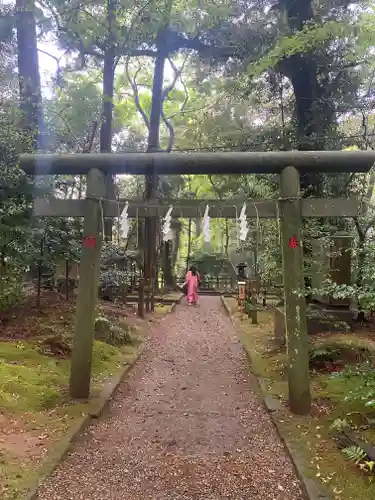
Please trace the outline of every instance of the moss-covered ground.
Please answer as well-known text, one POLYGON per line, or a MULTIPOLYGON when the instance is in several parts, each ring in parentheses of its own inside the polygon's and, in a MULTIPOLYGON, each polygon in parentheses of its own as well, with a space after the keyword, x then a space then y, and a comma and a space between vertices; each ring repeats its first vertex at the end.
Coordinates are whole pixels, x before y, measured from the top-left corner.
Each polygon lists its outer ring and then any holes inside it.
MULTIPOLYGON (((311 370, 311 380, 313 400, 311 416, 305 417, 298 417, 290 413, 287 406, 286 351, 274 344, 272 311, 259 311, 259 325, 252 325, 250 320, 244 315, 236 312, 236 299, 225 299, 230 308, 238 332, 249 355, 252 371, 259 381, 264 395, 269 394, 280 399, 283 403, 282 410, 275 415, 284 434, 288 435, 288 440, 302 458, 307 476, 318 479, 335 500, 369 500, 375 498, 375 477, 364 472, 353 462, 347 460, 332 438, 330 427, 337 418, 355 422, 358 416, 372 418, 374 411, 363 402, 346 397, 352 392, 364 386, 365 381, 360 373, 353 377, 347 378, 325 370, 311 370)), ((343 352, 352 366, 360 366, 365 356, 374 361, 375 343, 372 333, 363 331, 345 334, 333 334, 328 332, 310 337, 310 351, 318 355, 329 350, 343 352)), ((361 438, 375 445, 375 428, 361 432, 361 438)))
MULTIPOLYGON (((85 403, 71 401, 67 391, 69 374, 71 342, 74 325, 74 303, 67 302, 56 296, 50 294, 42 299, 42 305, 40 309, 35 308, 28 303, 22 304, 8 315, 2 315, 0 327, 0 499, 5 500, 18 500, 22 499, 35 478, 49 460, 50 453, 68 430, 72 428, 87 411, 90 403, 99 394, 105 380, 113 375, 126 364, 132 365, 141 347, 148 324, 152 316, 140 321, 136 316, 136 308, 102 303, 98 309, 98 315, 108 318, 109 322, 116 326, 116 333, 126 330, 130 335, 131 341, 114 345, 98 340, 94 342, 92 367, 93 371, 91 400, 85 403)), ((159 317, 168 311, 168 307, 159 307, 155 317, 159 317)))

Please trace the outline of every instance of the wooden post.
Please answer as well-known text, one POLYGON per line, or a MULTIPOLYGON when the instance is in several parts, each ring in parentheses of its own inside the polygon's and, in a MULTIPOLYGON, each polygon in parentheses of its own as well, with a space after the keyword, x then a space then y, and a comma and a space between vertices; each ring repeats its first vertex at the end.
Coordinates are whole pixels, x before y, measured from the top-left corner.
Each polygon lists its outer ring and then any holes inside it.
POLYGON ((143 319, 145 315, 144 306, 145 306, 144 301, 144 278, 140 278, 139 280, 138 297, 138 317, 142 318, 143 319))
POLYGON ((302 220, 301 213, 300 180, 299 172, 293 167, 289 166, 282 170, 280 180, 282 237, 283 279, 285 303, 285 321, 287 345, 289 400, 290 408, 293 413, 304 415, 309 413, 311 402, 309 371, 307 324, 306 317, 306 302, 304 294, 303 263, 301 240, 301 232, 302 220))
POLYGON ((258 324, 257 297, 258 279, 251 279, 250 282, 251 303, 251 318, 252 324, 258 324))
POLYGON ((87 176, 87 198, 85 202, 85 207, 83 237, 83 244, 79 274, 79 282, 76 311, 76 321, 70 377, 70 395, 74 398, 85 399, 89 397, 90 389, 93 341, 94 339, 95 309, 99 286, 102 224, 102 212, 99 200, 105 196, 105 177, 99 169, 91 169, 87 176))
POLYGON ((244 281, 238 281, 238 308, 242 313, 244 309, 244 302, 246 298, 246 282, 244 281))
POLYGON ((152 270, 152 274, 150 286, 151 290, 150 301, 150 311, 153 312, 155 311, 155 288, 156 290, 155 283, 155 276, 154 278, 155 271, 155 267, 153 267, 152 270))

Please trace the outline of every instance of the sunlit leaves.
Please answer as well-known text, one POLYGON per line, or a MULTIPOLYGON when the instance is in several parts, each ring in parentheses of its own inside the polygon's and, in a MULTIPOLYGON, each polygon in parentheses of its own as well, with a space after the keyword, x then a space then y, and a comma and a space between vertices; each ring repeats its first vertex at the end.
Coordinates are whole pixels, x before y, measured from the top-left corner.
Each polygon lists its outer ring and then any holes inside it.
POLYGON ((353 27, 344 23, 335 21, 331 21, 321 25, 311 24, 307 25, 304 29, 292 35, 283 37, 277 41, 275 45, 267 54, 255 63, 251 63, 248 69, 249 75, 253 77, 259 76, 265 71, 276 66, 283 58, 292 56, 298 53, 309 52, 330 41, 336 40, 345 36, 349 36, 353 34, 353 27))
POLYGON ((50 134, 54 139, 55 148, 59 148, 60 151, 68 149, 72 149, 77 151, 81 151, 80 145, 91 129, 92 125, 95 120, 100 120, 101 106, 101 90, 99 84, 100 72, 92 72, 73 75, 66 79, 64 87, 56 92, 56 97, 45 102, 46 127, 50 134))

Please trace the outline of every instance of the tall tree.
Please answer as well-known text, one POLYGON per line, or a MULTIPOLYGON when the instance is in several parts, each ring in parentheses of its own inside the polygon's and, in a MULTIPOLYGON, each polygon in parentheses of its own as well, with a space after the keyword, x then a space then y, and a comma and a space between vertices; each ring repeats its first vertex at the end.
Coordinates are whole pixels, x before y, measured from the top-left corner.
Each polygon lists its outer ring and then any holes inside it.
POLYGON ((35 0, 16 0, 16 24, 17 32, 18 64, 20 95, 20 105, 22 113, 21 122, 24 130, 30 132, 34 139, 34 149, 44 150, 44 124, 41 89, 41 83, 39 69, 35 12, 35 0))
MULTIPOLYGON (((107 0, 106 4, 107 14, 106 25, 108 29, 108 33, 103 58, 103 94, 102 117, 100 132, 100 153, 110 153, 112 149, 112 139, 113 135, 112 130, 113 112, 114 83, 116 63, 116 36, 115 32, 117 0, 107 0)), ((114 199, 114 181, 113 176, 107 174, 106 184, 107 199, 114 199)), ((105 222, 105 236, 108 241, 112 241, 112 220, 108 218, 105 222)))

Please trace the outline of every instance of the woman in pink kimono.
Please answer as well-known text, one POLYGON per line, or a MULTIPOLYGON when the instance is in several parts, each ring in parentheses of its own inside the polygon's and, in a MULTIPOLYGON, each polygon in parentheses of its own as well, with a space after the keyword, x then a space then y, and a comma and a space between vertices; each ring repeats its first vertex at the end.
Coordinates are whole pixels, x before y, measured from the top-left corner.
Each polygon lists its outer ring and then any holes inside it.
POLYGON ((198 301, 198 288, 200 277, 198 272, 195 267, 196 266, 192 266, 186 275, 187 291, 187 299, 188 305, 196 305, 198 301))

